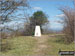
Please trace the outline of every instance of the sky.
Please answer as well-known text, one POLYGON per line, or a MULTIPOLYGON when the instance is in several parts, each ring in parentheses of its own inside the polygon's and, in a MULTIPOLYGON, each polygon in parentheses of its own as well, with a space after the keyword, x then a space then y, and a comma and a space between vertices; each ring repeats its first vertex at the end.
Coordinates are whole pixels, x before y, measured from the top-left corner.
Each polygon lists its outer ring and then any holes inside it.
MULTIPOLYGON (((63 29, 63 24, 60 23, 58 23, 58 21, 62 21, 61 17, 63 17, 65 15, 63 14, 64 13, 59 10, 59 8, 66 6, 73 7, 73 1, 72 0, 28 0, 28 3, 31 8, 27 12, 30 16, 32 16, 34 12, 38 11, 39 10, 43 11, 48 16, 49 23, 47 27, 48 29, 52 29, 52 30, 62 30, 63 29)), ((22 24, 20 25, 20 27, 23 27, 23 22, 25 21, 22 19, 24 17, 24 11, 23 10, 19 10, 15 13, 15 17, 17 14, 20 14, 20 15, 17 16, 19 19, 16 20, 13 20, 13 21, 4 25, 8 25, 10 27, 10 26, 12 27, 15 26, 17 28, 16 25, 22 24), (21 15, 21 14, 23 14, 21 15)), ((13 19, 15 19, 14 17, 13 19)), ((23 8, 20 8, 23 9, 23 8)))
POLYGON ((57 21, 61 20, 60 21, 63 19, 59 18, 64 16, 63 12, 62 12, 58 9, 64 6, 68 6, 73 7, 73 1, 71 0, 28 0, 28 2, 32 9, 30 14, 32 15, 33 13, 39 10, 43 11, 47 16, 48 14, 48 19, 50 22, 49 27, 52 29, 56 29, 61 30, 63 28, 63 24, 58 23, 57 21))

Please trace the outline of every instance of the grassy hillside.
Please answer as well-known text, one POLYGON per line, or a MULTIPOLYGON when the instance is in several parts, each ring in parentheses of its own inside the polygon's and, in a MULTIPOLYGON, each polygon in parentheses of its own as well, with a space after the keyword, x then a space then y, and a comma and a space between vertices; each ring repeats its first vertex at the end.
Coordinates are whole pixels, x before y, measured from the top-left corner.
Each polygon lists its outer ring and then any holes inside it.
POLYGON ((11 50, 7 50, 6 52, 2 52, 3 55, 11 56, 14 55, 19 56, 24 55, 28 55, 26 54, 30 55, 35 53, 32 52, 34 47, 36 46, 36 42, 37 42, 34 38, 30 36, 29 37, 23 36, 25 37, 20 36, 22 37, 17 37, 9 39, 8 40, 10 41, 7 41, 11 43, 11 50))
POLYGON ((10 49, 5 52, 0 52, 0 54, 7 56, 12 56, 13 55, 18 56, 31 55, 43 55, 41 54, 46 55, 56 55, 57 56, 58 54, 59 49, 67 51, 75 50, 74 47, 74 43, 68 45, 64 43, 62 39, 59 38, 62 36, 57 36, 57 37, 52 35, 52 36, 43 35, 42 37, 37 37, 25 36, 15 37, 7 40, 8 39, 4 39, 6 40, 10 43, 11 43, 11 49, 10 49))
POLYGON ((45 51, 46 51, 48 52, 44 52, 48 55, 58 55, 59 50, 66 51, 74 51, 75 50, 74 47, 74 43, 69 44, 65 44, 63 40, 64 39, 62 39, 58 37, 54 37, 52 38, 48 38, 47 42, 45 43, 48 45, 48 49, 47 47, 45 51))

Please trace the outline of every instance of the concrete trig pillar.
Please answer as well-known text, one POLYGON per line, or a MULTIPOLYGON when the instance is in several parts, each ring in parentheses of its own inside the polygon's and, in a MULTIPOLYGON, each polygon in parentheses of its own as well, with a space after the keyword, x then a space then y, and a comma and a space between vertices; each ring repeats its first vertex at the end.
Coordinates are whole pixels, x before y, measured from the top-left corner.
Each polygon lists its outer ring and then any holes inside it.
POLYGON ((40 37, 41 35, 41 30, 39 25, 38 25, 36 26, 35 27, 35 32, 34 36, 36 37, 40 37))

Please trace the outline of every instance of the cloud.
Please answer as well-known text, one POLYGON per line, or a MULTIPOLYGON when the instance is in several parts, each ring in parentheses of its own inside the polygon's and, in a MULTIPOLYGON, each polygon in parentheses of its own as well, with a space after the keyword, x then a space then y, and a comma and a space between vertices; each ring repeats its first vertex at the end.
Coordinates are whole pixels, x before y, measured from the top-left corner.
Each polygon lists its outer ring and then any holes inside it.
POLYGON ((60 15, 56 15, 55 17, 64 17, 66 15, 62 14, 58 14, 60 15))
POLYGON ((53 29, 58 29, 56 30, 61 29, 63 28, 63 25, 58 23, 53 23, 55 24, 51 24, 50 28, 53 29))
POLYGON ((38 7, 33 7, 34 10, 42 10, 42 8, 38 7))
POLYGON ((51 29, 55 29, 58 30, 63 29, 63 21, 58 19, 59 20, 51 20, 50 23, 50 27, 51 29))
POLYGON ((50 23, 56 23, 63 24, 64 22, 64 21, 59 19, 57 20, 51 20, 50 23))
POLYGON ((58 23, 63 24, 65 22, 62 20, 53 20, 52 23, 58 23))

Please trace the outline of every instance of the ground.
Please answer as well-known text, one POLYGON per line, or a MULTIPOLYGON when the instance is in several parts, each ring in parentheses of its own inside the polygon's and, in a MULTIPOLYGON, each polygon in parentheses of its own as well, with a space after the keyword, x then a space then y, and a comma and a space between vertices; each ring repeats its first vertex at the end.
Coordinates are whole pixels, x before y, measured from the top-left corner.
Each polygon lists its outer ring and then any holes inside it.
POLYGON ((6 56, 15 56, 13 55, 18 56, 24 56, 28 55, 33 56, 49 56, 47 55, 51 56, 49 55, 54 56, 58 56, 58 53, 61 48, 61 50, 65 50, 68 51, 66 50, 72 51, 70 50, 75 50, 74 47, 74 43, 72 43, 68 45, 63 42, 60 38, 61 38, 61 34, 60 36, 58 35, 43 35, 40 37, 26 36, 22 36, 18 37, 10 38, 11 39, 7 41, 13 44, 11 44, 11 49, 6 51, 7 52, 0 52, 1 55, 6 56))

